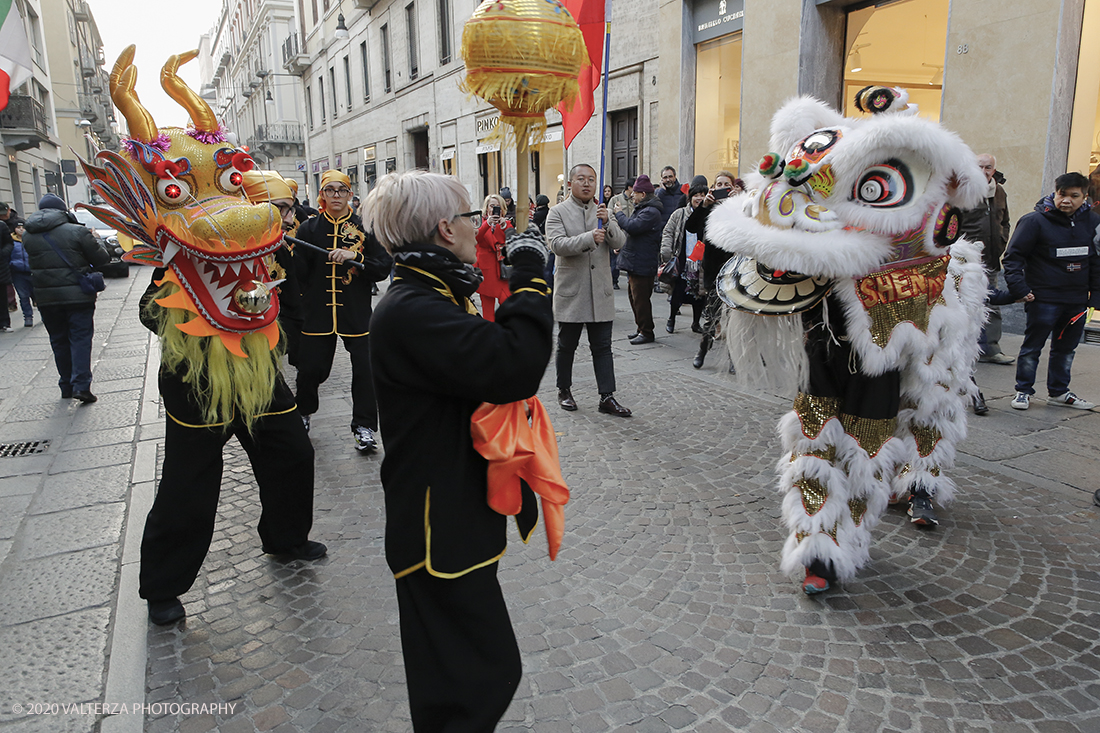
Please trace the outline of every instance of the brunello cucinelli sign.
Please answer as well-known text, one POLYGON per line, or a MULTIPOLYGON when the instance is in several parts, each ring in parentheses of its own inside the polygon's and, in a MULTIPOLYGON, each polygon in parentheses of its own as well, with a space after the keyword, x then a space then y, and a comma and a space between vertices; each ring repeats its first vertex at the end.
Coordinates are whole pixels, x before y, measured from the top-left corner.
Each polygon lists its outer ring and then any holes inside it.
POLYGON ((692 14, 693 20, 693 40, 696 44, 738 31, 743 30, 744 6, 744 0, 696 0, 693 6, 692 14))

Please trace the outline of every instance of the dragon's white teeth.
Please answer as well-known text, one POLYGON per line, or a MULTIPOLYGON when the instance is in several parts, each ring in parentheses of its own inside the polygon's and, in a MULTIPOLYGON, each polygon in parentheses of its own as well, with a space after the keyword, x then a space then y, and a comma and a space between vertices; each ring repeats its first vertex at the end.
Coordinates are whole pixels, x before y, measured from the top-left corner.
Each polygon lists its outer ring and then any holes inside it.
POLYGON ((180 246, 172 242, 169 242, 165 244, 162 254, 161 259, 163 265, 167 266, 178 253, 180 250, 180 246))
POLYGON ((265 283, 265 284, 269 289, 277 287, 286 281, 284 278, 277 280, 265 283))

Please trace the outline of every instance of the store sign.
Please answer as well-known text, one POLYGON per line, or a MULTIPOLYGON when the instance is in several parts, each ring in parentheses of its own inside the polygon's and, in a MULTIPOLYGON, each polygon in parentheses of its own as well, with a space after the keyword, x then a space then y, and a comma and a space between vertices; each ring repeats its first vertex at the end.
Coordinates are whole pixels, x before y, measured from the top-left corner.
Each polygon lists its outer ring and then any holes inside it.
POLYGON ((548 129, 540 139, 533 135, 529 139, 529 145, 538 145, 544 143, 555 142, 563 140, 563 128, 560 126, 556 126, 548 129))
POLYGON ((496 116, 481 118, 476 120, 475 138, 480 139, 487 136, 495 130, 500 121, 500 115, 494 115, 496 116))
POLYGON ((478 145, 475 149, 475 154, 484 154, 499 151, 501 147, 500 142, 491 143, 478 145))
POLYGON ((738 31, 743 30, 744 8, 744 0, 697 0, 694 4, 692 13, 693 19, 693 40, 696 44, 738 31))
POLYGON ((450 147, 444 149, 441 153, 440 160, 449 160, 455 157, 455 147, 450 147))

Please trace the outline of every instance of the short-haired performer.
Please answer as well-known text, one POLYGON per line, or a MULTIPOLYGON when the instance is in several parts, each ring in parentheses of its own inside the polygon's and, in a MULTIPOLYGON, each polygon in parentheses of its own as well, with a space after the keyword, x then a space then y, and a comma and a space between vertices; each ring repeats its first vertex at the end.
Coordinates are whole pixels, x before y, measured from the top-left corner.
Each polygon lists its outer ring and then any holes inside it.
POLYGON ((491 731, 507 709, 522 676, 519 650, 497 578, 497 563, 506 547, 506 514, 516 515, 522 538, 528 539, 538 515, 533 490, 541 496, 552 558, 561 539, 562 507, 569 495, 561 481, 553 430, 540 402, 533 398, 551 356, 553 317, 543 270, 548 254, 537 228, 509 232, 505 250, 513 267, 510 296, 497 310, 494 323, 479 317, 470 299, 482 280, 476 269, 476 218, 466 189, 456 178, 417 170, 383 177, 364 203, 368 225, 395 259, 394 280, 373 314, 371 358, 386 451, 381 470, 386 506, 386 558, 396 580, 402 644, 413 725, 415 731, 491 731), (516 435, 535 448, 529 457, 514 452, 516 435), (505 470, 504 463, 524 464, 520 473, 505 470))

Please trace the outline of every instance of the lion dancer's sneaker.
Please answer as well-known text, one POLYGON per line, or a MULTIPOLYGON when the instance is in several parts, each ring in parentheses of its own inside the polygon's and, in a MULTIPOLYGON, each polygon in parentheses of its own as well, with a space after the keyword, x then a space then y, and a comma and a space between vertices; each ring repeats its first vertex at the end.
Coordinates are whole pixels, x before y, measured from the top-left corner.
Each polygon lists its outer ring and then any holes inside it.
POLYGON ((814 595, 825 592, 836 584, 836 576, 831 564, 815 559, 805 570, 805 578, 802 586, 803 592, 807 595, 814 595))
POLYGON ((919 527, 930 528, 937 526, 939 522, 934 510, 930 494, 924 488, 919 488, 909 496, 908 514, 911 523, 919 527))

